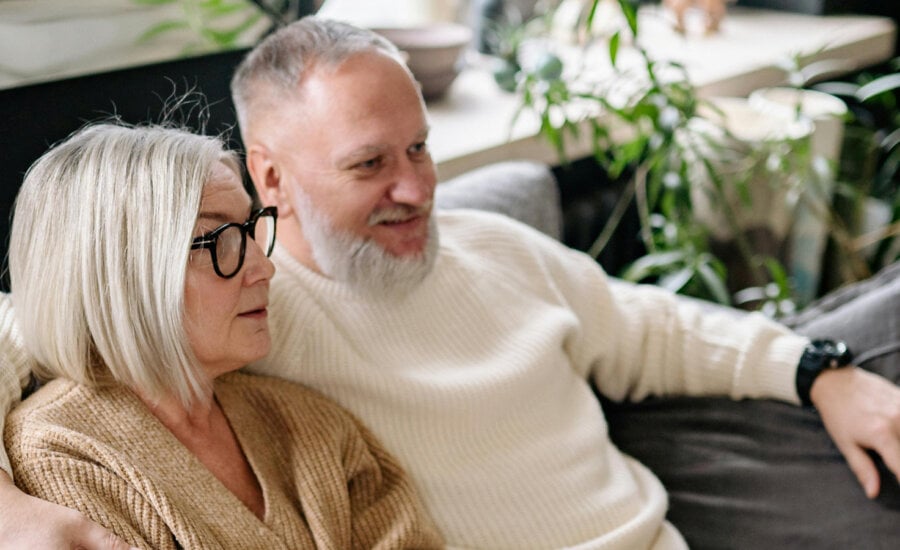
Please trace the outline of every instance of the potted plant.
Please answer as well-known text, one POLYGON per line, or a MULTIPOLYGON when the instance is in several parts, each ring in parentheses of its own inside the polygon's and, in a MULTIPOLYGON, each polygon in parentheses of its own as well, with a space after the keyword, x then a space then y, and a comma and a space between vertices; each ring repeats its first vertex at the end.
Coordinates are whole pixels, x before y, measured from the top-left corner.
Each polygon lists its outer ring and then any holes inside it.
POLYGON ((842 229, 832 246, 830 261, 842 268, 827 284, 832 287, 868 276, 898 259, 900 253, 900 174, 900 58, 896 58, 878 67, 862 71, 844 81, 828 81, 809 84, 811 89, 831 94, 845 101, 849 108, 838 179, 835 214, 842 229))
POLYGON ((157 6, 180 5, 180 16, 164 20, 152 26, 139 37, 139 41, 148 41, 160 35, 187 30, 193 38, 185 44, 184 54, 229 49, 250 45, 272 29, 290 22, 306 14, 315 12, 323 0, 132 0, 135 4, 157 6))
POLYGON ((578 48, 595 52, 601 40, 616 78, 585 79, 577 57, 556 52, 546 38, 552 31, 552 13, 497 33, 497 37, 514 36, 513 47, 506 47, 497 82, 508 84, 509 67, 515 69, 515 90, 522 96, 520 115, 530 114, 538 118, 542 135, 556 148, 564 164, 567 140, 589 133, 595 158, 612 178, 625 178, 626 183, 616 208, 589 251, 596 257, 607 243, 617 224, 628 211, 636 211, 640 222, 640 237, 646 252, 619 275, 634 281, 649 280, 675 291, 728 304, 734 303, 734 294, 748 285, 757 291, 738 294, 773 315, 792 311, 793 304, 789 278, 777 256, 758 247, 739 224, 734 209, 749 207, 753 197, 751 182, 758 180, 760 169, 771 175, 785 173, 797 175, 783 184, 789 187, 806 178, 809 165, 808 145, 804 139, 760 140, 752 144, 720 126, 716 133, 699 121, 722 109, 699 98, 682 65, 653 59, 640 46, 635 6, 627 0, 617 0, 616 25, 598 25, 596 21, 602 0, 584 2, 585 9, 572 35, 578 38, 578 48), (728 250, 738 253, 725 262, 722 247, 717 248, 710 227, 697 216, 697 179, 709 182, 702 191, 710 204, 724 212, 723 223, 730 224, 728 250), (630 41, 631 64, 623 68, 618 64, 625 42, 630 41), (782 154, 777 149, 790 146, 792 154, 782 154), (598 38, 594 33, 597 28, 606 34, 598 38))

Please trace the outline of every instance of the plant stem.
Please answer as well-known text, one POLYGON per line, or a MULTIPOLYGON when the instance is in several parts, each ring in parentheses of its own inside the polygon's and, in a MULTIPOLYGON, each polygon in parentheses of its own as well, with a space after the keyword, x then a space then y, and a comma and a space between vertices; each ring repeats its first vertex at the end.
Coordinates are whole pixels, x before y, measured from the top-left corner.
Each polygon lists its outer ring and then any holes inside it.
POLYGON ((637 168, 634 175, 635 187, 635 201, 640 221, 640 227, 641 237, 648 251, 652 253, 656 251, 656 247, 652 237, 650 222, 650 215, 647 197, 646 181, 649 170, 647 163, 641 163, 637 168))
POLYGON ((630 178, 617 201, 612 213, 607 221, 604 225, 603 229, 591 246, 587 252, 596 259, 600 255, 607 245, 618 227, 631 202, 635 192, 635 178, 630 178))

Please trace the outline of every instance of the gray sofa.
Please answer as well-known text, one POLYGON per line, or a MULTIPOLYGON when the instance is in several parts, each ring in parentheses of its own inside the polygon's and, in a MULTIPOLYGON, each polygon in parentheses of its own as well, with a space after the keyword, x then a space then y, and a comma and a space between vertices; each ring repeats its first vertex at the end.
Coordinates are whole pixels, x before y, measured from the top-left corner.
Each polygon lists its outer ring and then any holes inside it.
MULTIPOLYGON (((773 401, 733 401, 723 398, 683 398, 651 399, 638 403, 614 403, 601 398, 614 442, 623 450, 649 466, 661 479, 670 493, 669 519, 682 531, 692 548, 728 549, 895 549, 900 548, 900 486, 895 478, 882 466, 882 492, 876 501, 868 500, 813 410, 773 401)), ((900 352, 884 347, 900 340, 900 263, 867 280, 824 297, 785 322, 799 332, 814 337, 829 336, 846 340, 857 353, 882 349, 885 354, 862 365, 900 384, 900 352)), ((439 184, 435 201, 439 208, 481 208, 509 215, 559 239, 562 219, 556 181, 547 166, 522 160, 489 166, 439 184)))

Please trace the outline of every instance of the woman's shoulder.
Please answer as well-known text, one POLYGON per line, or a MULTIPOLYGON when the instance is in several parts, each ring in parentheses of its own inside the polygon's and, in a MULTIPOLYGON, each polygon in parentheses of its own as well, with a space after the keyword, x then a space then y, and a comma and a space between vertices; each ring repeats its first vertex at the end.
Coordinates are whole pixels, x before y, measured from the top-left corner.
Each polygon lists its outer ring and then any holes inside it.
POLYGON ((14 408, 7 418, 7 422, 9 426, 21 424, 54 424, 59 423, 85 409, 86 404, 91 400, 92 391, 77 383, 66 379, 55 379, 45 384, 14 408))
POLYGON ((223 376, 216 380, 216 389, 217 397, 223 394, 251 402, 257 409, 264 408, 276 413, 291 417, 310 418, 311 414, 337 422, 356 422, 351 414, 333 399, 310 387, 281 378, 238 371, 223 376))
POLYGON ((32 468, 40 469, 43 462, 50 459, 77 461, 106 452, 113 452, 147 440, 152 430, 152 419, 148 424, 149 412, 141 411, 138 399, 122 388, 91 388, 66 379, 57 379, 48 383, 24 401, 7 416, 4 432, 4 444, 16 471, 32 468))

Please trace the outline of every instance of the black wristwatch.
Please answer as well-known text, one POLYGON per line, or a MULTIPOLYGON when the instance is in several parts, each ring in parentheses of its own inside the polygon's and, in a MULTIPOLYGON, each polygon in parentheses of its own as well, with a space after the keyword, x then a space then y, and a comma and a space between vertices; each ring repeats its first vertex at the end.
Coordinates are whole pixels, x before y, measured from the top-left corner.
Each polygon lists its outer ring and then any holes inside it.
POLYGON ((797 393, 803 405, 808 407, 813 405, 810 398, 810 391, 814 381, 823 370, 848 366, 851 362, 853 357, 851 351, 844 342, 824 339, 816 339, 809 343, 801 356, 796 375, 796 387, 797 393))

